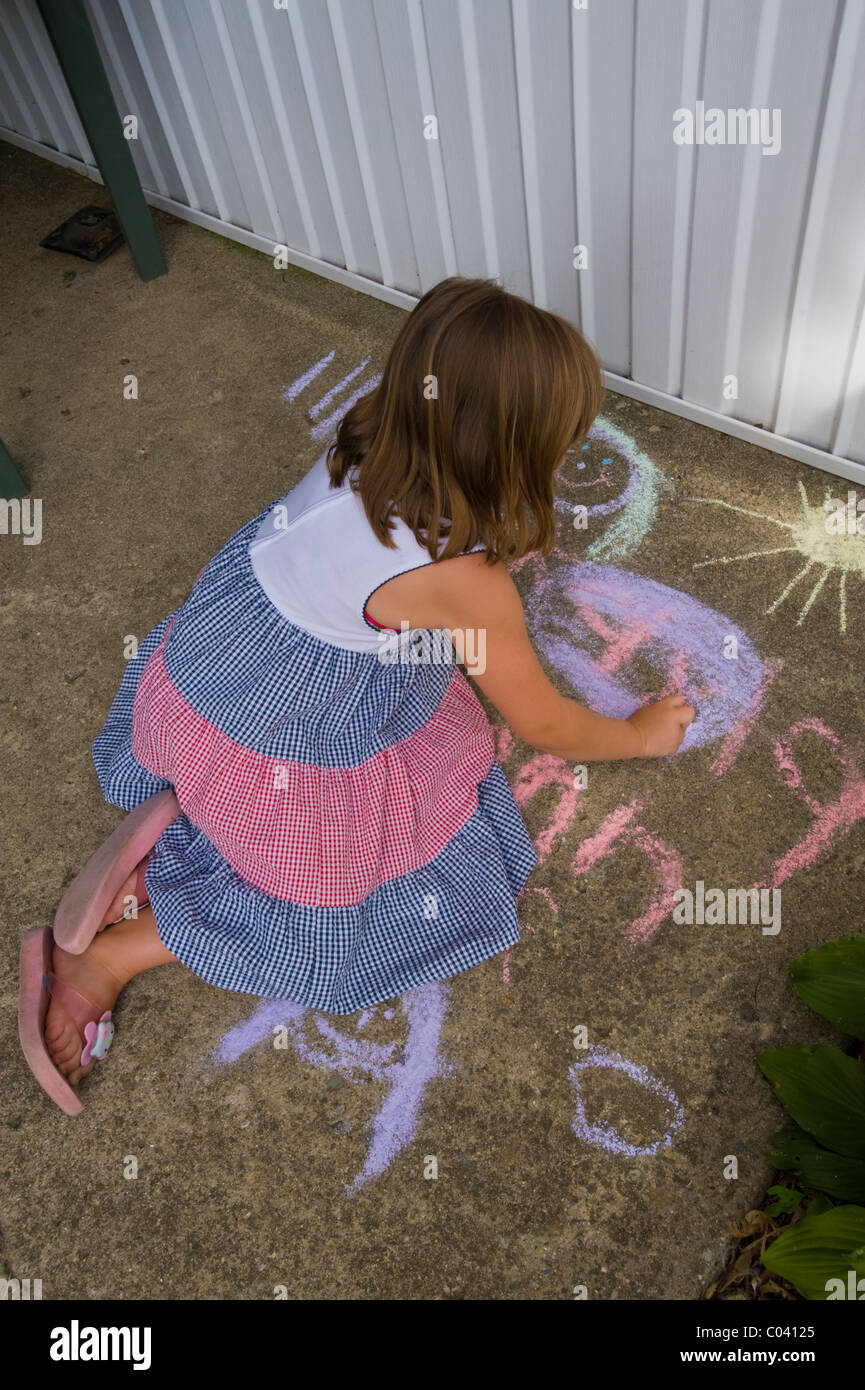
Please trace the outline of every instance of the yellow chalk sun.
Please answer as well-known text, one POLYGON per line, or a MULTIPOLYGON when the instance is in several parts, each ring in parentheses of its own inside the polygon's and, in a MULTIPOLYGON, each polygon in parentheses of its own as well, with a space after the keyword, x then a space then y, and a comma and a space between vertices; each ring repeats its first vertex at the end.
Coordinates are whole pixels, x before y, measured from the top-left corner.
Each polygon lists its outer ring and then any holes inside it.
MULTIPOLYGON (((841 633, 846 633, 847 602, 846 597, 847 576, 852 573, 865 582, 865 537, 857 533, 830 533, 826 526, 828 512, 824 506, 809 504, 805 488, 800 480, 798 484, 802 506, 801 520, 791 523, 714 498, 689 498, 688 501, 715 505, 769 522, 788 530, 792 544, 699 562, 694 569, 796 551, 807 562, 765 611, 767 615, 774 613, 802 580, 817 568, 820 572, 797 618, 797 626, 801 624, 832 573, 838 573, 839 626, 841 633)), ((826 499, 831 495, 827 488, 826 499)))

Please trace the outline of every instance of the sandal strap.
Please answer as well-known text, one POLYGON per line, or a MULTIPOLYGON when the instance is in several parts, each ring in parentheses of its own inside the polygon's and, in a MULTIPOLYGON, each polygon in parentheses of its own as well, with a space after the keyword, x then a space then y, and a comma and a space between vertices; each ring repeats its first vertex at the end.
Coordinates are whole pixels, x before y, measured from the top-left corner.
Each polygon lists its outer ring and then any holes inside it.
POLYGON ((71 994, 75 996, 77 1000, 87 1005, 89 1009, 96 1010, 99 1006, 68 983, 59 979, 53 972, 44 972, 43 977, 43 983, 48 992, 53 995, 71 994))
MULTIPOLYGON (((109 1052, 115 1029, 112 1020, 112 1011, 106 1010, 95 1020, 90 1020, 83 1025, 75 1024, 82 1042, 80 1065, 85 1066, 91 1060, 101 1060, 109 1052)), ((43 984, 50 994, 61 1000, 64 994, 73 996, 90 1010, 97 1010, 99 1006, 72 986, 61 980, 52 972, 44 972, 43 977, 43 984)))

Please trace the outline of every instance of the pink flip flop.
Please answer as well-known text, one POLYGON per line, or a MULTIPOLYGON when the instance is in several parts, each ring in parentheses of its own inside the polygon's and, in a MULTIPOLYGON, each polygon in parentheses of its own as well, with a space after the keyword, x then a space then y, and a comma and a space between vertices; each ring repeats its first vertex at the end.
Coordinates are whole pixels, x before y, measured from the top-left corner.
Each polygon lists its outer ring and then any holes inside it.
POLYGON ((72 1020, 77 1024, 82 1044, 80 1065, 86 1065, 91 1058, 99 1060, 108 1053, 114 1030, 110 1010, 98 1015, 98 1006, 70 986, 57 980, 53 973, 53 954, 54 938, 50 925, 27 933, 22 941, 20 955, 19 1036, 25 1058, 34 1076, 51 1099, 68 1115, 77 1115, 83 1108, 78 1094, 55 1065, 44 1038, 45 1019, 51 994, 57 994, 66 1000, 72 1020), (76 1014, 84 1018, 83 1024, 78 1022, 76 1014))
MULTIPOLYGON (((180 813, 180 808, 172 789, 165 789, 142 803, 124 819, 95 853, 69 886, 62 898, 54 920, 54 937, 57 944, 72 954, 82 953, 95 935, 112 901, 131 874, 153 848, 163 831, 180 813)), ((143 866, 139 876, 139 887, 143 888, 143 866)))
MULTIPOLYGON (((66 984, 57 980, 53 973, 53 950, 55 943, 72 954, 83 954, 98 929, 108 908, 131 873, 138 867, 137 892, 143 894, 143 879, 150 853, 165 828, 181 813, 173 792, 168 788, 145 801, 125 818, 85 865, 62 897, 52 929, 49 925, 26 933, 20 948, 19 1036, 26 1061, 43 1090, 69 1115, 79 1114, 83 1107, 76 1090, 55 1067, 44 1038, 44 1023, 51 993, 61 991, 68 997, 71 1016, 98 1013, 97 1006, 66 984)), ((80 1024, 83 1064, 92 1057, 99 1061, 109 1049, 114 1030, 109 1011, 80 1024)))

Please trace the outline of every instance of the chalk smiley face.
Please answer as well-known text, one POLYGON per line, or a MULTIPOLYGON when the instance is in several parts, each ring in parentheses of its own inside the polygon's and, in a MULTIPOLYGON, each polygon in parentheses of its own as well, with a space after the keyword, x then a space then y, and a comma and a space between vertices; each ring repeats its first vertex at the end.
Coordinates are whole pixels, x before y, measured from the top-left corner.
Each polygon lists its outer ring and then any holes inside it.
POLYGON ((589 534, 594 536, 585 553, 589 560, 620 560, 638 548, 654 521, 661 491, 672 491, 672 485, 659 468, 638 447, 634 439, 605 417, 599 417, 589 432, 587 443, 568 452, 565 466, 557 477, 555 507, 560 516, 573 519, 575 506, 586 507, 589 534), (594 522, 607 517, 615 518, 601 535, 596 535, 594 522))

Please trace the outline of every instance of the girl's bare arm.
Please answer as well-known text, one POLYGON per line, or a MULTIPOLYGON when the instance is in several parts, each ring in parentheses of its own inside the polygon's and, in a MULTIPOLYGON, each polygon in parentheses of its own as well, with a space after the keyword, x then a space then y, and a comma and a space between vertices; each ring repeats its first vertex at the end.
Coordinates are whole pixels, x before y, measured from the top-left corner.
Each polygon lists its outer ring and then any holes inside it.
POLYGON ((435 574, 437 624, 452 630, 485 630, 485 671, 472 677, 516 735, 539 750, 578 762, 659 756, 675 753, 695 712, 680 696, 673 696, 639 710, 625 720, 603 716, 558 693, 545 674, 531 644, 518 592, 504 564, 487 566, 482 555, 474 554, 453 559, 424 573, 435 574))

